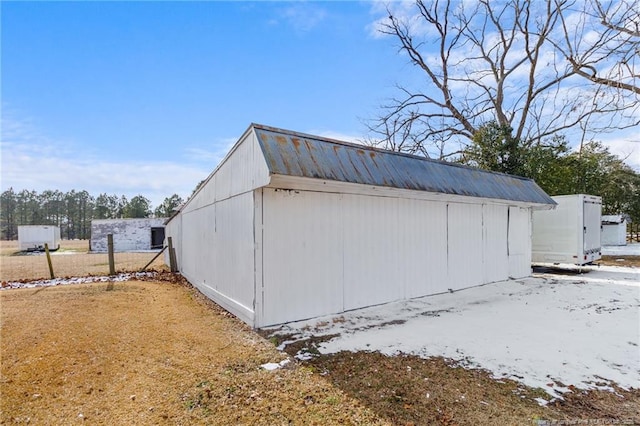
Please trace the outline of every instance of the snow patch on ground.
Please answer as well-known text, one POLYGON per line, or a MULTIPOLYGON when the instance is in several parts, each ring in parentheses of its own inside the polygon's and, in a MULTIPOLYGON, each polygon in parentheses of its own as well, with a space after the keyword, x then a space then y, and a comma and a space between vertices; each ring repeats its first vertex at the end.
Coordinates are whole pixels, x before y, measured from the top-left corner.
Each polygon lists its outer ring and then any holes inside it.
POLYGON ((448 293, 357 310, 333 316, 287 324, 273 331, 297 340, 339 334, 318 345, 319 353, 328 354, 343 351, 378 351, 390 355, 405 353, 422 357, 441 356, 451 359, 468 368, 483 368, 491 371, 496 378, 511 378, 531 387, 544 389, 552 397, 560 398, 572 386, 581 389, 610 389, 613 382, 624 388, 640 388, 640 269, 634 268, 592 266, 587 273, 546 273, 523 279, 499 282, 452 293, 448 293))
POLYGON ((285 359, 277 363, 266 363, 261 365, 262 368, 269 371, 272 371, 283 367, 290 363, 290 359, 285 359))
POLYGON ((640 243, 630 243, 623 246, 603 246, 601 250, 602 255, 621 256, 630 256, 628 255, 636 256, 640 256, 640 243))
POLYGON ((21 288, 30 288, 54 286, 60 285, 77 284, 100 282, 121 282, 139 278, 155 276, 156 272, 143 272, 139 273, 123 273, 112 276, 94 276, 65 278, 58 278, 50 280, 41 280, 26 282, 3 282, 0 290, 16 289, 21 288))

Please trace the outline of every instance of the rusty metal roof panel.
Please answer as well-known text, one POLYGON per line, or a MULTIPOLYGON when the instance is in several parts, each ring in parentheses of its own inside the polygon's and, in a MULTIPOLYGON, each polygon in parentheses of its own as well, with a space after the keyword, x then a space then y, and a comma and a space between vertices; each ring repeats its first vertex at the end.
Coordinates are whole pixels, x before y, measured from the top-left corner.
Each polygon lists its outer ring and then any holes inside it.
POLYGON ((268 167, 271 174, 303 177, 360 184, 486 198, 500 199, 540 204, 556 204, 533 180, 415 156, 363 146, 305 134, 254 124, 252 126, 256 134, 268 167))

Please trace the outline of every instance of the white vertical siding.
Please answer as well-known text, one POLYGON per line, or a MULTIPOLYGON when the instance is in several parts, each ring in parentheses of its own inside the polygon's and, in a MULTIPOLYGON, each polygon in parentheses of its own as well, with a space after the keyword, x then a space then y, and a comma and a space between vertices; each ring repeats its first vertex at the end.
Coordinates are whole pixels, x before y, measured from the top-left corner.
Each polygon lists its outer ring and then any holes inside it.
POLYGON ((256 277, 255 254, 254 190, 269 183, 269 172, 254 132, 250 131, 235 145, 229 154, 177 216, 167 224, 167 236, 173 236, 180 272, 206 295, 250 324, 254 324, 255 284, 256 277))
POLYGON ((483 280, 483 263, 482 259, 483 241, 482 210, 482 205, 475 204, 448 203, 448 222, 447 226, 448 236, 448 244, 446 249, 448 254, 448 266, 449 288, 455 290, 482 284, 483 280))
MULTIPOLYGON (((264 307, 257 325, 262 326, 327 314, 408 298, 443 292, 452 287, 448 278, 447 259, 447 203, 441 202, 370 196, 299 191, 276 190, 263 188, 262 269, 264 307)), ((479 246, 476 254, 480 266, 482 253, 482 207, 472 205, 459 205, 461 215, 478 221, 478 236, 479 246)), ((466 270, 469 256, 460 256, 458 267, 466 270)), ((469 275, 482 282, 482 269, 478 268, 469 275)), ((476 283, 465 276, 459 280, 466 286, 476 283)), ((465 227, 459 234, 466 239, 468 232, 465 227)), ((257 298, 261 301, 261 291, 257 298)))
POLYGON ((509 277, 514 278, 519 278, 531 275, 531 262, 532 258, 531 245, 531 209, 516 207, 509 207, 508 246, 508 251, 509 277))
POLYGON ((209 297, 248 323, 253 324, 254 284, 254 247, 253 192, 249 192, 220 201, 199 209, 183 213, 182 222, 182 240, 175 244, 181 252, 180 271, 187 279, 209 297))
POLYGON ((253 193, 247 193, 216 203, 215 231, 212 242, 214 250, 214 258, 209 261, 213 268, 215 289, 228 297, 250 309, 253 309, 254 285, 254 260, 253 193))
POLYGON ((224 200, 233 196, 252 191, 269 183, 269 172, 254 132, 249 132, 246 137, 237 143, 234 149, 230 154, 221 164, 200 190, 184 208, 183 213, 201 208, 218 201, 224 200))
POLYGON ((263 218, 261 237, 262 264, 257 299, 265 302, 256 325, 263 326, 338 312, 406 298, 417 297, 507 279, 517 266, 517 276, 529 275, 525 238, 528 233, 528 209, 516 209, 515 222, 509 222, 508 206, 453 203, 359 195, 271 189, 266 188, 262 190, 263 218), (508 232, 515 240, 508 245, 508 232), (527 263, 527 271, 523 272, 523 264, 527 263), (518 252, 513 259, 508 254, 518 252))
POLYGON ((447 254, 446 250, 447 238, 447 212, 446 203, 408 199, 399 199, 399 240, 398 249, 400 260, 400 268, 398 272, 405 284, 405 298, 412 298, 447 291, 447 254))
POLYGON ((296 191, 264 189, 263 196, 263 253, 264 301, 262 317, 259 321, 260 325, 270 325, 298 319, 308 318, 343 311, 342 280, 342 267, 343 263, 341 237, 343 231, 340 214, 339 194, 300 192, 296 191))
POLYGON ((483 221, 483 282, 486 283, 505 280, 509 278, 508 247, 507 239, 508 237, 508 206, 488 204, 482 205, 483 221))
POLYGON ((342 236, 342 242, 344 253, 344 309, 348 310, 382 303, 402 299, 404 295, 403 283, 399 277, 400 266, 398 199, 352 195, 343 195, 342 199, 344 232, 342 236))

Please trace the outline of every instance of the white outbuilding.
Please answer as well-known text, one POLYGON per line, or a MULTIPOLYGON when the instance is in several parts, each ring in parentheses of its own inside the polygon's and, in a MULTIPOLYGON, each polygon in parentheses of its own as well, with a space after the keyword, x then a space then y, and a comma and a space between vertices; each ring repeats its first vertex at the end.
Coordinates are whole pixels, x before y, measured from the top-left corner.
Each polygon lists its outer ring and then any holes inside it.
POLYGON ((91 221, 91 230, 90 249, 94 252, 108 252, 108 235, 113 234, 114 252, 125 252, 146 251, 160 249, 163 247, 165 236, 165 224, 166 218, 121 218, 119 219, 95 219, 91 221))
POLYGON ((265 126, 252 124, 194 195, 166 224, 166 235, 172 237, 180 272, 203 293, 254 328, 342 312, 373 305, 461 289, 486 283, 527 276, 531 274, 531 210, 553 208, 555 202, 531 180, 265 126))
POLYGON ((61 236, 59 227, 51 225, 20 225, 18 228, 18 239, 20 251, 38 251, 45 250, 45 245, 46 243, 49 250, 57 250, 60 246, 60 242, 61 236))
POLYGON ((625 216, 621 215, 603 215, 601 219, 602 220, 601 227, 601 244, 607 246, 621 246, 627 244, 626 238, 627 236, 627 221, 625 216))

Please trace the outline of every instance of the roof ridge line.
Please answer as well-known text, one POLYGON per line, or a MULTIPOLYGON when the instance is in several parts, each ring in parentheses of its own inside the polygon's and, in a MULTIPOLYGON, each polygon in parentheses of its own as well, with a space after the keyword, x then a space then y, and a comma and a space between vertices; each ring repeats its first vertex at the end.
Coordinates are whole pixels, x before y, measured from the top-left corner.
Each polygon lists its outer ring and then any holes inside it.
POLYGON ((250 126, 252 128, 278 133, 283 133, 295 136, 341 145, 354 148, 367 150, 382 153, 416 159, 424 161, 476 171, 483 173, 505 176, 527 181, 534 181, 533 179, 521 176, 483 169, 476 167, 458 163, 435 159, 418 155, 385 149, 367 145, 363 145, 332 138, 270 126, 252 122, 250 126))

